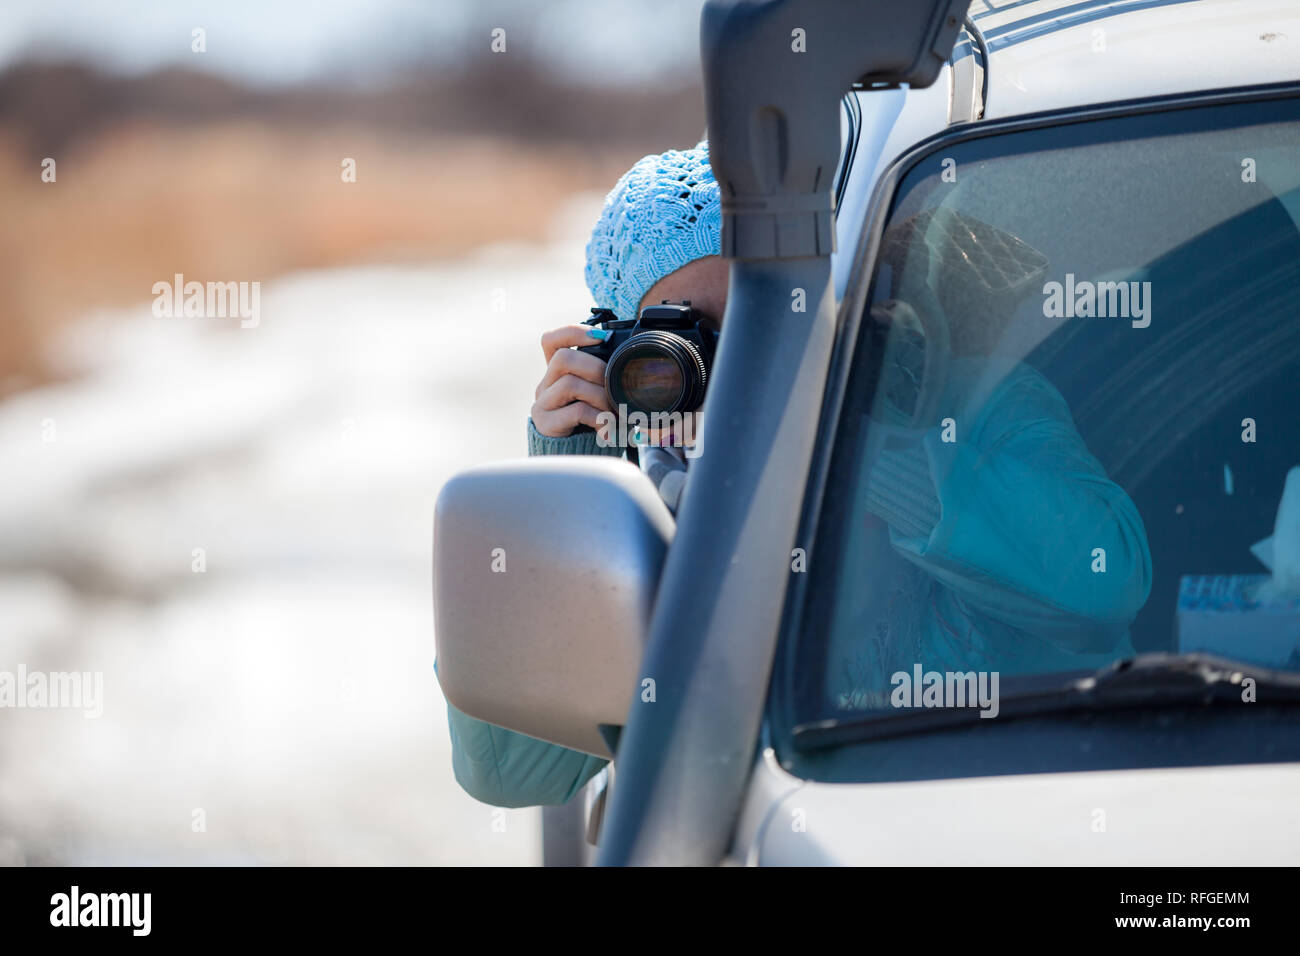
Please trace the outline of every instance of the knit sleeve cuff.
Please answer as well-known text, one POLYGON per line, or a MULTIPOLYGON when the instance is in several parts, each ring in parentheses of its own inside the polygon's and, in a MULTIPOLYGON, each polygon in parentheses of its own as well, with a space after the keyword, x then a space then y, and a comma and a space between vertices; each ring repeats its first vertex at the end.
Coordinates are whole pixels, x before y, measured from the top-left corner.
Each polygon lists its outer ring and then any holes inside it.
POLYGON ((914 442, 901 449, 883 449, 873 464, 866 480, 866 505, 869 511, 882 518, 896 532, 907 537, 928 539, 939 522, 941 511, 927 454, 921 443, 914 442))
POLYGON ((594 431, 587 431, 562 437, 545 436, 538 432, 530 417, 528 421, 528 452, 529 456, 544 455, 598 455, 619 456, 623 455, 623 448, 616 446, 601 446, 594 431))

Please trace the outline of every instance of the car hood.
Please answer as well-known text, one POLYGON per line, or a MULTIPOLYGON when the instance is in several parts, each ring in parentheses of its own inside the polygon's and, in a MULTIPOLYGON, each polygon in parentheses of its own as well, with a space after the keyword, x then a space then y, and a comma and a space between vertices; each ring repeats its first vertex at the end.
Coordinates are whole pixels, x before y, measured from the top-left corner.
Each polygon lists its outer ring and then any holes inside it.
POLYGON ((752 793, 772 795, 763 813, 749 815, 758 824, 746 834, 743 820, 739 836, 749 844, 737 857, 763 865, 1290 865, 1300 858, 1300 817, 1293 811, 1300 795, 1300 763, 1022 775, 908 783, 843 784, 801 783, 767 759, 756 770, 752 793))

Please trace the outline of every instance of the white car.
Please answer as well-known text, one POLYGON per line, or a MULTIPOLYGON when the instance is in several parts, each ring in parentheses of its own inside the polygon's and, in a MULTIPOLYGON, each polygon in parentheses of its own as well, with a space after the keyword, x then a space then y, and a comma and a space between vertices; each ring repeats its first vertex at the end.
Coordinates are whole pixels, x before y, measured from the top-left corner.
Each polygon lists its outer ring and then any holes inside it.
MULTIPOLYGON (((578 806, 548 812, 548 862, 802 864, 1294 864, 1300 861, 1300 461, 1300 6, 1289 0, 975 0, 958 35, 941 1, 920 42, 953 50, 923 81, 905 85, 872 72, 841 101, 841 162, 833 181, 835 253, 815 237, 826 210, 771 188, 766 249, 752 207, 732 206, 733 290, 705 413, 711 429, 674 521, 630 465, 606 459, 512 463, 454 478, 439 501, 435 578, 440 667, 448 698, 475 717, 615 760, 578 806), (582 557, 594 603, 577 609, 547 604, 547 549, 582 557), (491 539, 536 576, 508 583, 452 565, 491 539), (547 505, 565 485, 584 489, 572 507, 547 505), (750 410, 765 427, 718 434, 750 410), (809 292, 808 315, 790 315, 793 287, 809 292)), ((709 38, 762 36, 723 1, 705 14, 705 57, 715 171, 732 188, 760 164, 727 124, 751 102, 733 72, 758 54, 722 52, 709 38)), ((794 129, 771 134, 797 172, 806 147, 794 129)))

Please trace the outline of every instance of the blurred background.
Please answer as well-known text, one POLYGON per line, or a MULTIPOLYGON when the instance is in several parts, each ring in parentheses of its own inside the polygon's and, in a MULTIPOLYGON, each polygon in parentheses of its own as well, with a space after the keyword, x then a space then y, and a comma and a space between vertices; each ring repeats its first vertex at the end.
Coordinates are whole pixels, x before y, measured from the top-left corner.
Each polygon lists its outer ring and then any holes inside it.
POLYGON ((696 40, 700 0, 229 0, 177 3, 173 0, 6 0, 0 16, 0 672, 102 672, 103 716, 72 709, 0 709, 0 864, 273 863, 539 863, 539 811, 496 811, 463 795, 452 778, 444 703, 434 679, 430 544, 434 498, 451 473, 480 462, 525 454, 524 424, 541 371, 540 332, 583 317, 592 303, 582 278, 583 247, 605 191, 642 154, 695 144, 705 129, 696 40), (259 319, 155 316, 153 285, 183 281, 261 283, 259 319))

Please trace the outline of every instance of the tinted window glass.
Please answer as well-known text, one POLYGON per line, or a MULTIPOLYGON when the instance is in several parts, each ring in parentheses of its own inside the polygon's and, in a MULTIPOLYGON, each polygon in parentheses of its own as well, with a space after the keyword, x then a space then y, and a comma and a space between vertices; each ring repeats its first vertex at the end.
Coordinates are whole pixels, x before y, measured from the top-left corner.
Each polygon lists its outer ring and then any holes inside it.
POLYGON ((1207 652, 1270 668, 1300 670, 1300 470, 1300 402, 1300 110, 1293 99, 1077 123, 968 141, 927 156, 903 178, 887 222, 840 421, 817 539, 796 678, 801 719, 894 707, 902 685, 927 672, 1016 676, 1090 670, 1143 651, 1207 652))

